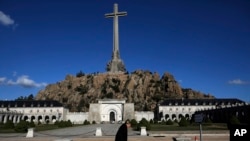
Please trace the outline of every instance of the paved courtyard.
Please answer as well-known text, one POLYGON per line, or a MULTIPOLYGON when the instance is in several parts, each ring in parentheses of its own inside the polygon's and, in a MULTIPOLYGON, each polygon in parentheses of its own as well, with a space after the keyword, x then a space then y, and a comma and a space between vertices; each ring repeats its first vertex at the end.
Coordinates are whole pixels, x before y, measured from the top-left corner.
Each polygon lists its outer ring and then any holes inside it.
MULTIPOLYGON (((38 132, 34 131, 34 137, 32 138, 26 138, 26 133, 1 134, 0 135, 0 141, 70 141, 68 140, 75 141, 114 141, 114 137, 118 129, 121 124, 97 124, 93 125, 82 126, 67 128, 38 132), (99 128, 97 127, 101 127, 103 135, 101 137, 97 137, 95 136, 96 128, 99 128)), ((133 131, 130 129, 128 133, 129 137, 128 136, 128 141, 162 141, 160 140, 169 141, 173 141, 173 137, 185 137, 189 138, 193 141, 195 140, 195 135, 198 139, 199 137, 199 131, 153 131, 146 132, 150 135, 148 136, 141 136, 139 135, 140 131, 133 131)), ((228 131, 205 131, 207 132, 203 132, 203 141, 229 141, 229 135, 228 131)))

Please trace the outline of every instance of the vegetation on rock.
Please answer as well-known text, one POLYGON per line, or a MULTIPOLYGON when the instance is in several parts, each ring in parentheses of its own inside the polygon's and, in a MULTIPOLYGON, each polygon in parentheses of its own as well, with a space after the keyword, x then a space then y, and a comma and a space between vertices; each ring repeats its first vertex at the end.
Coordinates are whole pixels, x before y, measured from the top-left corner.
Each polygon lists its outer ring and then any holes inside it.
POLYGON ((153 111, 158 103, 170 98, 180 99, 181 98, 191 99, 198 98, 215 98, 209 94, 204 94, 198 91, 193 90, 189 88, 182 88, 170 73, 165 73, 161 78, 158 73, 145 70, 137 70, 131 73, 100 73, 86 74, 81 71, 74 76, 72 75, 67 75, 65 80, 52 84, 47 85, 45 89, 38 92, 35 99, 40 100, 56 100, 64 104, 72 112, 87 112, 89 108, 90 103, 96 103, 98 99, 112 98, 115 99, 125 99, 129 103, 135 103, 135 111, 153 111))

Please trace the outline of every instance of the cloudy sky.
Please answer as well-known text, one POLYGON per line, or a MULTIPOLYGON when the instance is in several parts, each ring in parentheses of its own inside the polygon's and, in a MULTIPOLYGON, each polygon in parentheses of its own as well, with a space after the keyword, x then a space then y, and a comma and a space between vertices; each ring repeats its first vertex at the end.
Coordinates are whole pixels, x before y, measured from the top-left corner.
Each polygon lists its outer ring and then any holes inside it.
POLYGON ((113 11, 113 4, 118 3, 119 7, 119 11, 128 11, 128 16, 119 18, 120 46, 121 57, 126 65, 126 69, 131 72, 137 69, 149 70, 152 72, 158 72, 161 76, 165 72, 171 73, 183 88, 190 88, 207 94, 211 94, 218 98, 237 98, 249 102, 250 98, 250 0, 187 0, 128 0, 124 1, 120 0, 77 0, 73 1, 69 0, 0 0, 0 99, 14 99, 20 96, 26 96, 30 94, 36 95, 38 91, 43 89, 46 85, 64 80, 65 77, 68 73, 74 75, 81 70, 86 74, 96 72, 105 72, 106 63, 111 59, 112 43, 112 27, 113 21, 104 17, 104 13, 109 13, 113 11))

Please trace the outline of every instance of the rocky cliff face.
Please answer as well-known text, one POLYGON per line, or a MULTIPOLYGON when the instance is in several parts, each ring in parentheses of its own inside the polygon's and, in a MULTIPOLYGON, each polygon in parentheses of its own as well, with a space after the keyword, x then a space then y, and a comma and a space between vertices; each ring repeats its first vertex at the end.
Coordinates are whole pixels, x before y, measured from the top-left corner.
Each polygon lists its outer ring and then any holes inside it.
POLYGON ((37 101, 38 100, 48 99, 53 100, 58 100, 70 109, 70 111, 88 111, 89 105, 91 103, 96 103, 98 99, 110 98, 119 99, 125 99, 129 103, 135 103, 135 110, 141 111, 154 110, 157 103, 169 98, 186 98, 190 99, 195 98, 214 98, 213 96, 204 94, 200 92, 189 89, 182 89, 173 76, 169 73, 165 73, 162 77, 157 73, 153 73, 149 71, 138 70, 128 74, 123 73, 115 74, 107 73, 82 75, 77 77, 68 74, 64 80, 55 84, 49 84, 45 89, 40 91, 36 96, 37 101))

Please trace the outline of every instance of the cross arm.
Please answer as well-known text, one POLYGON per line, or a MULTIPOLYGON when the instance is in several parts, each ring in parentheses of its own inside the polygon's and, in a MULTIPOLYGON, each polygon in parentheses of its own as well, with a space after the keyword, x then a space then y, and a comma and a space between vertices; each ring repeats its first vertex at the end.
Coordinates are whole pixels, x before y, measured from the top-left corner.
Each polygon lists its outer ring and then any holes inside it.
POLYGON ((116 14, 116 15, 121 16, 126 16, 127 14, 127 12, 119 12, 117 13, 116 14))
POLYGON ((127 14, 127 12, 119 12, 117 13, 109 13, 105 14, 105 17, 108 18, 116 16, 126 16, 127 14))
POLYGON ((105 14, 106 19, 107 18, 116 16, 115 15, 114 13, 107 13, 109 14, 105 14))

